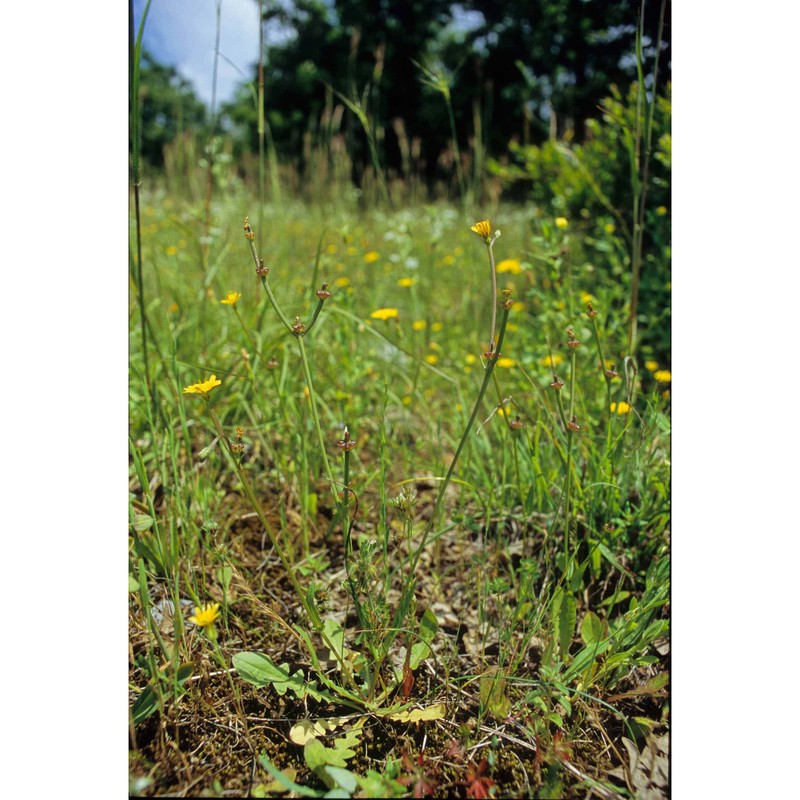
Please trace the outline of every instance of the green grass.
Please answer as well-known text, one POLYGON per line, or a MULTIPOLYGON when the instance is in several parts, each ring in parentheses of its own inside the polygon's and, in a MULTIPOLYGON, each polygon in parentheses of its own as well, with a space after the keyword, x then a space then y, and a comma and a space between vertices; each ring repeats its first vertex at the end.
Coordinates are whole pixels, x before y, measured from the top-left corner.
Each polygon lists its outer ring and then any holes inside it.
POLYGON ((669 726, 665 644, 669 635, 669 365, 626 361, 628 287, 584 242, 613 235, 592 219, 554 220, 533 207, 501 206, 489 216, 502 235, 493 246, 500 290, 511 292, 500 358, 486 375, 492 293, 486 247, 469 227, 488 215, 477 209, 471 217, 444 205, 362 214, 347 207, 267 206, 260 255, 269 269, 268 284, 287 322, 310 326, 323 282, 331 292, 307 336, 295 337, 271 307, 243 232, 243 218, 258 219, 257 201, 245 193, 214 201, 210 239, 203 239, 203 208, 156 188, 142 194, 142 271, 150 352, 144 357, 135 290, 131 299, 131 623, 132 777, 143 778, 147 795, 178 791, 197 778, 194 791, 241 793, 289 779, 320 796, 327 788, 364 796, 411 794, 425 785, 435 796, 476 795, 494 784, 501 796, 583 796, 590 785, 625 795, 634 792, 623 738, 652 749, 669 726), (150 610, 163 608, 220 603, 217 624, 201 629, 177 614, 161 626, 150 610), (321 732, 300 750, 288 737, 294 721, 346 716, 335 732, 321 732), (208 769, 175 772, 185 748, 202 750, 208 769), (222 382, 204 398, 182 391, 214 374, 222 382), (388 319, 371 318, 372 311, 390 308, 399 312, 388 319), (235 307, 220 303, 230 291, 242 293, 235 307), (416 708, 429 708, 427 720, 404 717, 416 708), (344 449, 345 425, 356 447, 344 449), (485 377, 486 391, 469 425, 485 377))

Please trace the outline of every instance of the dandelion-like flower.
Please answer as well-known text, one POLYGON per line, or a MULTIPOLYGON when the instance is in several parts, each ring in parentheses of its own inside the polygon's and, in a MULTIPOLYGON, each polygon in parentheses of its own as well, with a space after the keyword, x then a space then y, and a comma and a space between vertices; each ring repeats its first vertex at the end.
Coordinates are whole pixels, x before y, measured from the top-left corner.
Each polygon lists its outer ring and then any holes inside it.
POLYGON ((653 375, 654 379, 658 382, 667 383, 671 382, 671 372, 668 370, 657 370, 653 375))
POLYGON ((555 224, 557 228, 562 229, 562 230, 567 228, 569 223, 568 219, 564 217, 557 217, 555 220, 555 224))
POLYGON ((610 411, 619 415, 624 415, 630 412, 631 406, 626 402, 622 401, 619 403, 612 402, 610 405, 610 411))
POLYGON ((471 227, 471 230, 483 238, 483 239, 488 241, 492 230, 490 221, 488 219, 477 223, 471 227))
POLYGON ((211 627, 219 616, 219 610, 220 604, 216 601, 215 603, 207 604, 201 609, 200 607, 195 607, 195 614, 189 618, 189 621, 200 627, 211 627))
POLYGON ((548 355, 542 359, 541 358, 540 364, 547 367, 554 368, 558 365, 563 362, 563 356, 559 353, 555 353, 557 354, 548 355))
POLYGON ((364 256, 364 263, 371 264, 377 262, 380 258, 380 254, 376 251, 368 251, 364 256))
POLYGON ((228 292, 225 298, 220 301, 221 304, 229 305, 235 307, 237 303, 242 296, 240 292, 228 292))
MULTIPOLYGON (((515 275, 521 274, 523 271, 521 263, 518 259, 511 258, 502 260, 498 263, 496 268, 498 273, 509 273, 515 275)), ((475 231, 475 228, 471 229, 475 231)))
POLYGON ((386 320, 397 318, 399 317, 399 310, 396 308, 382 308, 374 311, 370 314, 371 319, 386 320))
POLYGON ((215 375, 212 375, 208 380, 188 386, 183 389, 183 394, 199 394, 203 397, 206 398, 211 390, 217 386, 221 385, 221 381, 217 379, 215 375))

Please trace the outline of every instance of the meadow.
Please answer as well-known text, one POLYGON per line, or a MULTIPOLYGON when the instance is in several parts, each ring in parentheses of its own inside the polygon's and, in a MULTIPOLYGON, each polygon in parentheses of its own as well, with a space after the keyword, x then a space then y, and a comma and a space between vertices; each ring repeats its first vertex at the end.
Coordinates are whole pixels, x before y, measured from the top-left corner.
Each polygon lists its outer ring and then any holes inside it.
MULTIPOLYGON (((450 158, 434 186, 405 157, 400 172, 382 166, 376 124, 366 110, 367 95, 335 93, 339 103, 304 141, 304 169, 277 159, 259 117, 259 153, 236 152, 232 136, 184 132, 163 148, 163 168, 146 175, 139 160, 140 120, 133 104, 130 249, 129 676, 129 793, 139 796, 662 798, 669 793, 670 671, 670 86, 660 95, 612 86, 583 143, 553 136, 541 145, 510 146, 510 158, 491 160, 477 137, 461 152, 448 82, 417 64, 449 110, 450 158), (347 132, 330 126, 347 111, 361 124, 369 155, 356 189, 347 132)), ((132 71, 132 97, 139 97, 140 26, 132 71)))
POLYGON ((422 796, 666 796, 669 717, 669 364, 627 356, 629 284, 597 256, 620 245, 606 219, 553 217, 532 204, 499 204, 489 211, 442 203, 385 211, 344 203, 262 205, 244 188, 215 197, 210 207, 160 185, 141 193, 142 290, 131 293, 130 376, 130 691, 131 791, 136 794, 369 797, 422 796))

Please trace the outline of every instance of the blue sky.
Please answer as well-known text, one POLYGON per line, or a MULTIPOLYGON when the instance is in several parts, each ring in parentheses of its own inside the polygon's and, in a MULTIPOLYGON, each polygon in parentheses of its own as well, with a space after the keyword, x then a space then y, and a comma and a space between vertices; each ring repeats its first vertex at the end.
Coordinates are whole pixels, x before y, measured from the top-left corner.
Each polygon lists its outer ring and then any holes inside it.
MULTIPOLYGON (((145 25, 144 46, 159 62, 174 66, 193 86, 199 98, 210 105, 212 93, 217 0, 152 0, 145 25)), ((253 73, 252 68, 258 59, 259 20, 257 0, 220 0, 220 54, 217 82, 217 101, 222 102, 232 99, 237 86, 243 81, 243 74, 249 78, 253 73)), ((143 10, 146 4, 145 0, 134 0, 134 36, 137 31, 143 10)))

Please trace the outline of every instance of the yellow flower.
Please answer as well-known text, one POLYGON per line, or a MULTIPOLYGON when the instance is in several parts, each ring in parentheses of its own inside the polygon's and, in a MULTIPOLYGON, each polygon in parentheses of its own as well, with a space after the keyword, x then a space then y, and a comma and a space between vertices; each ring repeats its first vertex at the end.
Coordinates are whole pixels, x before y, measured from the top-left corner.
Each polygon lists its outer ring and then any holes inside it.
POLYGON ((433 365, 437 363, 439 359, 437 354, 431 353, 425 356, 425 360, 428 364, 433 365))
POLYGON ((512 304, 511 311, 517 313, 525 310, 525 306, 523 302, 517 301, 512 304))
POLYGON ((491 230, 492 230, 490 221, 488 219, 477 223, 471 227, 471 230, 483 238, 483 239, 488 240, 491 234, 491 230))
POLYGON ((221 381, 217 379, 215 375, 212 375, 209 379, 204 382, 197 383, 184 388, 182 393, 189 394, 200 394, 205 398, 214 387, 221 385, 221 381))
POLYGON ((667 383, 671 382, 671 372, 668 370, 660 370, 655 372, 653 376, 656 381, 660 382, 667 383))
POLYGON ((583 290, 580 294, 580 299, 582 304, 586 304, 590 302, 594 302, 595 298, 589 293, 583 290))
POLYGON ((380 254, 375 251, 370 251, 364 254, 364 259, 365 263, 370 264, 377 262, 380 258, 380 254))
POLYGON ((178 248, 174 246, 169 246, 165 248, 165 253, 168 255, 173 256, 171 255, 176 255, 178 251, 178 248))
POLYGON ((473 354, 469 353, 465 355, 465 360, 467 364, 473 364, 477 361, 477 357, 473 354))
POLYGON ((564 217, 557 217, 555 220, 555 224, 557 228, 562 229, 562 230, 567 228, 569 223, 568 219, 564 217))
POLYGON ((627 403, 622 401, 618 404, 613 401, 610 405, 610 409, 612 413, 616 413, 620 415, 628 414, 632 407, 627 403))
POLYGON ((655 372, 658 368, 658 362, 654 361, 650 360, 652 361, 646 361, 645 363, 645 367, 651 372, 655 372))
POLYGON ((326 248, 326 252, 329 254, 334 254, 337 252, 337 248, 335 244, 329 244, 326 248))
POLYGON ((612 223, 606 223, 604 226, 604 231, 608 234, 612 234, 614 233, 616 229, 614 224, 612 223))
POLYGON ((397 285, 401 287, 406 288, 413 286, 416 282, 414 278, 409 277, 400 278, 397 282, 397 285))
POLYGON ((514 359, 507 357, 500 357, 497 362, 497 366, 503 368, 508 368, 513 367, 516 363, 514 359))
POLYGON ((450 266, 454 264, 456 260, 454 256, 449 254, 444 256, 441 260, 441 266, 450 266))
POLYGON ((168 312, 171 313, 175 313, 179 310, 179 306, 176 302, 172 302, 168 308, 168 312))
POLYGON ((667 214, 668 210, 664 205, 657 207, 656 212, 659 216, 663 216, 667 214))
POLYGON ((498 273, 503 273, 508 272, 512 274, 519 274, 523 271, 519 259, 504 259, 497 264, 496 269, 498 273))
POLYGON ((382 308, 374 311, 370 314, 371 318, 381 320, 386 320, 400 317, 399 316, 399 312, 397 308, 382 308))
POLYGON ((200 627, 208 627, 213 625, 215 621, 219 616, 219 602, 210 604, 206 604, 204 608, 195 607, 195 612, 194 616, 190 617, 189 621, 200 627))
POLYGON ((350 279, 344 276, 342 276, 335 279, 334 283, 336 287, 343 288, 349 286, 351 282, 350 279))
POLYGON ((563 356, 557 353, 552 355, 552 359, 550 355, 548 355, 539 362, 544 366, 554 368, 563 361, 563 356))
POLYGON ((424 330, 427 326, 426 320, 415 320, 412 324, 412 329, 417 331, 424 330))
POLYGON ((229 305, 235 307, 238 301, 241 297, 241 293, 237 292, 229 292, 224 299, 222 299, 219 303, 229 305))
POLYGON ((357 253, 357 249, 353 246, 348 246, 346 250, 347 255, 351 256, 356 254, 357 253))
POLYGON ((432 331, 437 332, 441 331, 443 328, 443 324, 440 322, 434 322, 431 327, 432 331))

